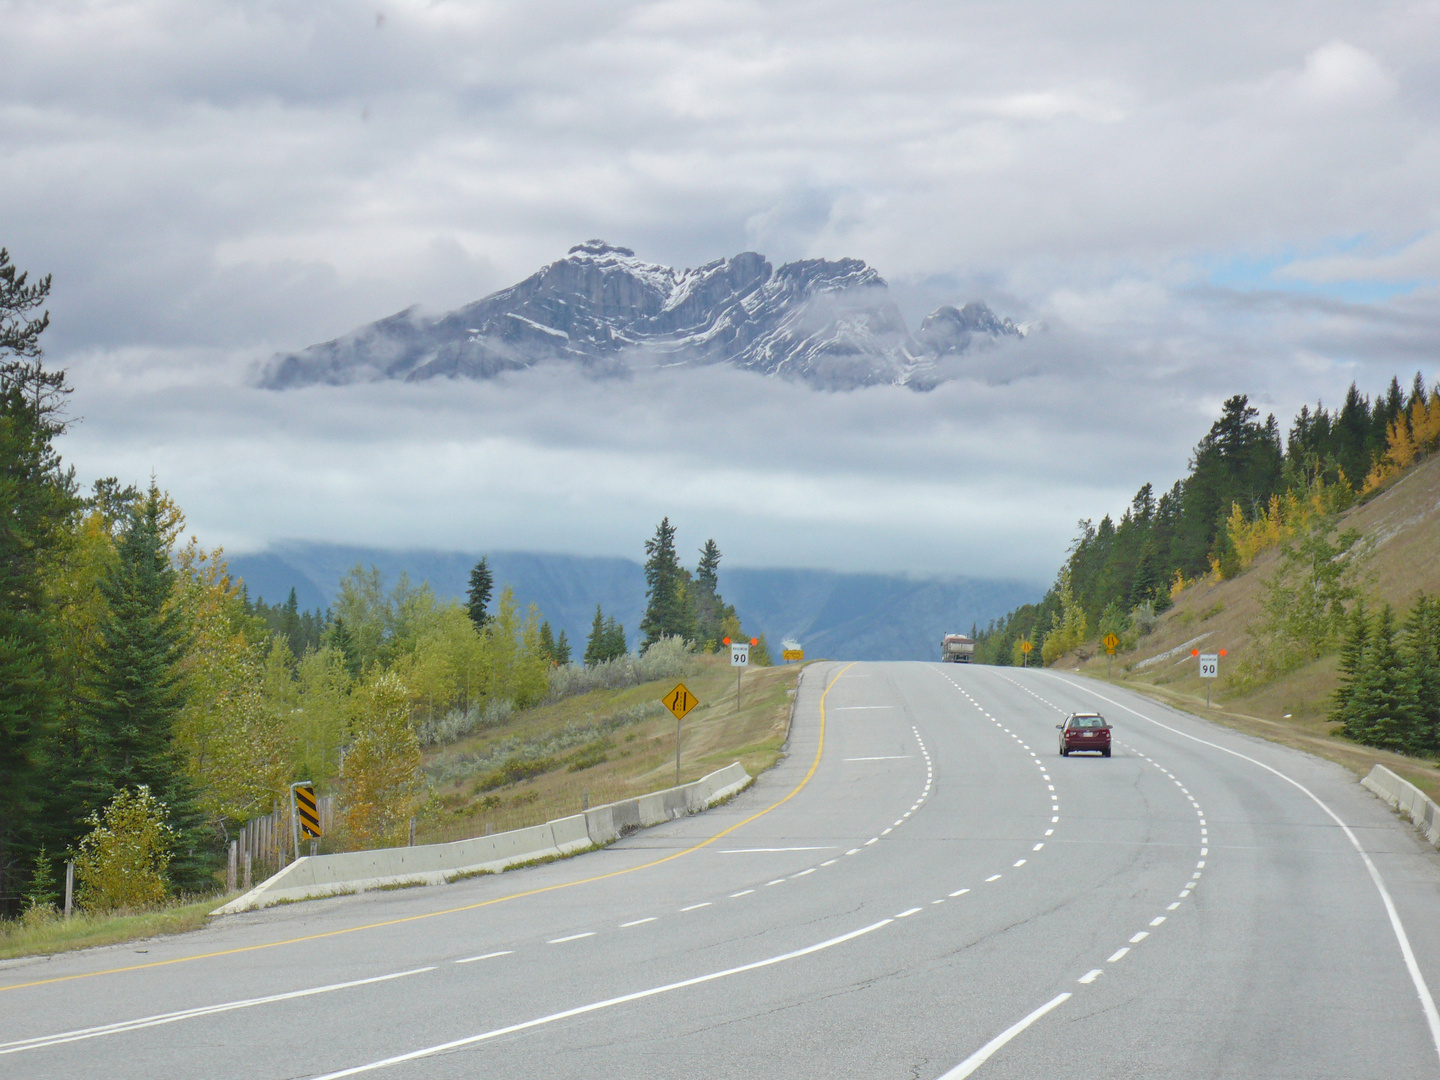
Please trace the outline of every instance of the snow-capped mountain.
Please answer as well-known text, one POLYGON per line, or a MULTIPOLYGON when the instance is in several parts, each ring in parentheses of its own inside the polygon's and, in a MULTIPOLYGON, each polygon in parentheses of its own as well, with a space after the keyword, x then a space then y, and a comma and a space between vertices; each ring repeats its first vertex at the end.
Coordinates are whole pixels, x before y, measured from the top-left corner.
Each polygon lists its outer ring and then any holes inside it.
POLYGON ((938 308, 912 337, 880 274, 860 260, 801 260, 774 269, 764 257, 750 251, 683 272, 635 258, 633 251, 593 239, 521 282, 448 314, 424 317, 414 307, 302 352, 275 357, 263 375, 261 384, 276 389, 310 384, 461 376, 481 379, 547 362, 567 361, 598 372, 648 367, 724 363, 766 375, 800 379, 818 387, 840 389, 879 384, 934 386, 937 361, 964 352, 978 338, 1022 337, 1024 331, 981 304, 938 308))

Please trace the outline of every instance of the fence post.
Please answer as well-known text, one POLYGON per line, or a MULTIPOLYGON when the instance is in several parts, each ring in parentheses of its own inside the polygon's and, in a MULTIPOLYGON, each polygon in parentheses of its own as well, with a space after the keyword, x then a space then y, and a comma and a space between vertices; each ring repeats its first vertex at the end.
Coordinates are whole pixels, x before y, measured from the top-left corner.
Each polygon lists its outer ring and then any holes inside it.
POLYGON ((412 816, 409 821, 409 846, 415 846, 416 824, 416 819, 412 816))
POLYGON ((64 909, 64 914, 67 919, 71 917, 73 910, 74 860, 66 860, 66 867, 64 909))
POLYGON ((237 884, 237 871, 238 841, 232 839, 229 844, 228 851, 226 888, 228 892, 234 892, 237 884))
POLYGON ((253 853, 248 847, 244 853, 243 862, 243 889, 247 892, 251 890, 252 886, 252 861, 253 853))

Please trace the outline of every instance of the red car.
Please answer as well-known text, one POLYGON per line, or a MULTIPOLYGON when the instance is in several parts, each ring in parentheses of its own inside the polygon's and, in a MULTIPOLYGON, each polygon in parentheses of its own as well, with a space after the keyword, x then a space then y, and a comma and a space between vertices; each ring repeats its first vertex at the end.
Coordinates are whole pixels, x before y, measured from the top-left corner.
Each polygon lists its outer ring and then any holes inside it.
POLYGON ((1104 757, 1111 757, 1111 729, 1107 721, 1098 713, 1074 713, 1062 724, 1056 727, 1060 729, 1059 748, 1061 756, 1066 756, 1075 751, 1097 751, 1104 757))

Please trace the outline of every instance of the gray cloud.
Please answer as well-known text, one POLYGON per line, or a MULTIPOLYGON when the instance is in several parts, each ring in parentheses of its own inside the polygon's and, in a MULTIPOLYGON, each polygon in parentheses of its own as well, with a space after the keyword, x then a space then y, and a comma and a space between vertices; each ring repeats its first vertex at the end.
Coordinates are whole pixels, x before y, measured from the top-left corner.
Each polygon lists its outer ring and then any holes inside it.
POLYGON ((1079 514, 1119 509, 1142 480, 1170 481, 1226 394, 1246 390, 1286 420, 1301 401, 1338 398, 1352 377, 1373 392, 1394 372, 1434 371, 1440 308, 1440 24, 1423 4, 1217 4, 493 3, 0 2, 0 222, 18 264, 56 277, 50 355, 73 370, 81 423, 66 445, 82 474, 161 475, 208 537, 254 546, 280 536, 630 552, 662 511, 724 537, 743 561, 1049 575, 1079 514), (411 305, 449 309, 515 281, 592 235, 682 267, 752 247, 773 258, 861 256, 886 275, 911 325, 937 303, 978 299, 1047 331, 969 360, 955 383, 928 396, 887 390, 828 396, 717 372, 687 384, 653 372, 626 383, 571 381, 549 371, 484 387, 368 387, 274 395, 247 388, 250 366, 411 305))

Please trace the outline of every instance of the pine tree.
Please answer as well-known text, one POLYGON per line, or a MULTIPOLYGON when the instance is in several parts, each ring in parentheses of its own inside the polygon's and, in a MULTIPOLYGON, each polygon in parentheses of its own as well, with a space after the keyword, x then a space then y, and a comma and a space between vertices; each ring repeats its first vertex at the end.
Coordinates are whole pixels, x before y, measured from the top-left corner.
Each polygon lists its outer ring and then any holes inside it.
POLYGON ((590 667, 603 662, 605 649, 605 624, 601 606, 597 604, 596 610, 590 634, 587 641, 583 659, 585 666, 590 667))
POLYGON ((695 634, 694 610, 689 593, 689 574, 679 563, 674 542, 676 530, 666 516, 657 528, 655 536, 645 543, 646 561, 647 607, 640 624, 643 649, 664 636, 678 636, 693 641, 695 634))
POLYGON ((718 568, 722 555, 714 540, 710 538, 700 550, 701 557, 692 582, 688 590, 692 607, 692 624, 693 639, 699 647, 713 652, 719 648, 723 635, 721 627, 726 617, 735 614, 733 606, 726 604, 718 592, 718 568))
POLYGON ((292 654, 297 657, 304 653, 304 644, 296 589, 292 586, 281 610, 281 621, 280 630, 286 639, 292 654))
POLYGON ((701 551, 701 558, 697 567, 695 582, 702 589, 713 595, 718 591, 718 568, 721 558, 721 553, 713 538, 707 540, 701 551))
POLYGON ((335 648, 342 656, 345 669, 352 680, 359 677, 362 666, 354 638, 348 626, 342 617, 337 616, 332 622, 322 644, 335 648))
POLYGON ((552 629, 548 621, 543 621, 539 629, 539 645, 541 653, 549 664, 557 663, 556 645, 552 629))
POLYGON ((1397 648, 1393 609, 1386 603, 1374 625, 1366 652, 1361 676, 1352 698, 1353 725, 1348 725, 1344 734, 1373 746, 1400 752, 1410 752, 1419 740, 1414 686, 1409 681, 1397 648))
POLYGON ((99 643, 86 689, 81 744, 89 779, 84 789, 85 809, 96 810, 120 791, 145 786, 170 808, 171 823, 178 835, 171 869, 177 884, 183 889, 201 889, 216 858, 213 844, 173 739, 174 725, 186 701, 180 665, 185 649, 185 628, 172 601, 177 578, 161 523, 161 496, 154 483, 118 540, 115 565, 100 587, 107 606, 99 626, 99 643))
POLYGON ((472 569, 469 576, 469 588, 467 594, 469 614, 477 629, 483 629, 490 619, 487 608, 492 596, 494 583, 492 573, 488 565, 488 557, 482 557, 472 569))
POLYGON ((610 660, 617 659, 626 655, 628 651, 628 645, 623 625, 616 620, 614 616, 608 616, 604 622, 603 637, 604 660, 610 660))
MULTIPOLYGON (((63 371, 47 371, 40 363, 39 337, 48 324, 48 314, 29 317, 48 297, 50 277, 33 284, 10 263, 8 253, 0 247, 0 897, 15 897, 32 864, 39 844, 49 839, 62 848, 77 836, 76 815, 66 810, 66 777, 56 774, 61 765, 56 755, 62 689, 51 659, 57 624, 42 584, 45 569, 67 544, 66 521, 78 504, 73 484, 52 444, 67 426, 59 412, 69 391, 63 371)), ((0 915, 13 913, 0 906, 0 915)))
POLYGON ((1363 599, 1358 599, 1347 617, 1347 628, 1341 644, 1338 667, 1340 680, 1332 699, 1333 703, 1329 719, 1347 725, 1346 733, 1354 737, 1351 724, 1359 724, 1353 714, 1353 704, 1358 684, 1363 673, 1366 651, 1369 639, 1369 622, 1363 599))
POLYGON ((555 642, 554 657, 555 663, 560 666, 566 666, 572 662, 571 648, 566 637, 566 633, 562 628, 555 642))
POLYGON ((1415 727, 1414 748, 1417 752, 1434 753, 1440 750, 1440 600, 1431 599, 1421 592, 1418 596, 1404 629, 1402 652, 1405 676, 1413 687, 1415 698, 1415 727))

